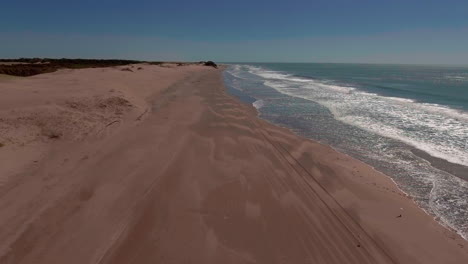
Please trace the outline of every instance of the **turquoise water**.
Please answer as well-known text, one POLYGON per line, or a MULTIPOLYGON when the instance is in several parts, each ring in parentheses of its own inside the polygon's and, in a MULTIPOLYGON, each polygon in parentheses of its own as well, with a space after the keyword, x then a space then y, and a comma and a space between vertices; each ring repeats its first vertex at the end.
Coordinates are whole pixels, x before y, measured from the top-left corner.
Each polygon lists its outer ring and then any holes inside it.
POLYGON ((467 239, 468 235, 468 67, 407 65, 340 64, 272 64, 231 64, 224 74, 226 86, 230 92, 248 103, 252 103, 259 111, 260 117, 276 124, 290 128, 296 133, 332 146, 375 167, 388 175, 425 210, 436 217, 444 224, 453 228, 467 239))

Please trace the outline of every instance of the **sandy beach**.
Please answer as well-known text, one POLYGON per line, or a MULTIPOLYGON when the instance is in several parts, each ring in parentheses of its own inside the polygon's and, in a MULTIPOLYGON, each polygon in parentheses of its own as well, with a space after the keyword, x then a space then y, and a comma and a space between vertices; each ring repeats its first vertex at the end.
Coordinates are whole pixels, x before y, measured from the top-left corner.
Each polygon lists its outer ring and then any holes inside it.
POLYGON ((258 118, 256 109, 227 94, 223 85, 222 69, 196 65, 159 65, 137 64, 132 66, 75 70, 67 69, 25 78, 0 75, 0 263, 12 264, 183 263, 409 263, 457 264, 468 263, 468 243, 455 233, 445 228, 424 212, 387 177, 365 164, 326 146, 298 136, 286 129, 275 126, 258 118))

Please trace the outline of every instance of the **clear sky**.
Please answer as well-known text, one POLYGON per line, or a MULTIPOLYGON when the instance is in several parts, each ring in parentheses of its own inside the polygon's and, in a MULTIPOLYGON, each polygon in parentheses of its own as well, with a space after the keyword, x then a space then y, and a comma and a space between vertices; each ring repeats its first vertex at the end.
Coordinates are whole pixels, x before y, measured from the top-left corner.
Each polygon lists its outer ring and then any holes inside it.
POLYGON ((0 0, 0 57, 6 58, 27 57, 74 57, 97 58, 121 58, 151 60, 173 60, 196 61, 201 60, 259 62, 350 62, 468 64, 468 0, 285 0, 281 1, 235 0, 190 0, 79 0, 28 0, 16 1, 0 0))

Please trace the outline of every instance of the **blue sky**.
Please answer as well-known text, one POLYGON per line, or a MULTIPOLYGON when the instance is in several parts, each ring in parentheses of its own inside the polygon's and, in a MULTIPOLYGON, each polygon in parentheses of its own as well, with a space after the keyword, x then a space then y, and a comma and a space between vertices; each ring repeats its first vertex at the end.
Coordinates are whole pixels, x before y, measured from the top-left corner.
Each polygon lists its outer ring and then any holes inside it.
POLYGON ((281 62, 348 62, 468 64, 468 1, 454 0, 371 0, 344 0, 236 1, 210 0, 206 1, 94 0, 69 1, 47 0, 34 0, 14 1, 0 0, 0 57, 8 58, 23 57, 62 57, 121 58, 151 60, 194 60, 281 62))

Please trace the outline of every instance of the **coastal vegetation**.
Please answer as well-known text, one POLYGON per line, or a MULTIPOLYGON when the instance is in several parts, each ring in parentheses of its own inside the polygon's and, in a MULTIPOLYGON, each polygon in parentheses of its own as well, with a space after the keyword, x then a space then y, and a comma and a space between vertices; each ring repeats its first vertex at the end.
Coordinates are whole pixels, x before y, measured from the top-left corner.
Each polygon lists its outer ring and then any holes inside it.
POLYGON ((139 63, 139 61, 129 60, 108 60, 86 59, 53 59, 43 58, 45 59, 37 58, 22 58, 20 59, 4 59, 0 60, 0 74, 19 76, 23 76, 23 77, 36 75, 38 74, 54 72, 60 69, 66 68, 69 69, 95 68, 102 67, 106 67, 121 66, 130 64, 139 63))
MULTIPOLYGON (((0 74, 25 77, 46 73, 56 72, 59 69, 72 69, 95 68, 112 67, 130 65, 130 64, 147 63, 153 65, 162 65, 166 62, 156 61, 121 60, 115 59, 69 59, 61 58, 63 59, 40 58, 21 58, 19 59, 0 59, 0 74)), ((217 68, 217 65, 211 61, 200 63, 201 64, 217 68)), ((182 66, 192 64, 198 64, 196 63, 189 63, 175 62, 178 66, 182 66)))

